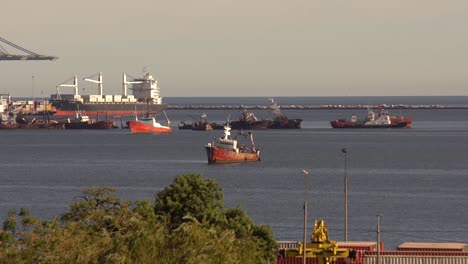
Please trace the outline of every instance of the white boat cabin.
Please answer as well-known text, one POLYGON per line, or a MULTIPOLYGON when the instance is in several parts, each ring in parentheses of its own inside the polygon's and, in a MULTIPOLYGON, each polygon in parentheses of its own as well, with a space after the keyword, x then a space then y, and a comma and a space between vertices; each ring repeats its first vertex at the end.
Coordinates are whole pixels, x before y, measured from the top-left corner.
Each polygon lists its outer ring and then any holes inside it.
POLYGON ((145 117, 143 118, 138 118, 135 120, 146 125, 148 125, 154 127, 165 127, 158 123, 154 117, 145 117))
POLYGON ((238 151, 237 142, 237 140, 230 138, 231 134, 229 125, 225 125, 227 126, 224 126, 224 136, 220 138, 217 138, 215 142, 214 141, 215 146, 225 149, 231 150, 238 151))

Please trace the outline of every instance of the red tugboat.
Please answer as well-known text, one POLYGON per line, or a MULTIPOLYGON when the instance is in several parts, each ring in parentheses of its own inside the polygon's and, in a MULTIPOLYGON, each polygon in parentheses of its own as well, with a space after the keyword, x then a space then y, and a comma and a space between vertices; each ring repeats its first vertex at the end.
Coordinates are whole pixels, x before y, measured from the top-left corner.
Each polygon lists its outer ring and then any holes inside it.
POLYGON ((136 134, 137 133, 151 133, 155 134, 164 133, 170 133, 172 132, 172 128, 170 125, 170 120, 169 120, 166 115, 167 122, 167 126, 164 126, 157 122, 155 118, 147 116, 148 117, 138 119, 136 116, 134 121, 130 121, 129 120, 128 125, 132 133, 136 134))
POLYGON ((207 154, 209 164, 220 163, 228 163, 249 162, 253 162, 260 161, 260 150, 256 149, 253 139, 253 136, 251 132, 249 132, 251 142, 251 146, 241 145, 239 146, 236 138, 231 138, 230 135, 231 135, 229 123, 224 126, 224 136, 216 139, 213 143, 208 143, 205 147, 207 154))
POLYGON ((387 112, 382 111, 382 109, 379 105, 379 111, 378 116, 379 117, 375 118, 375 113, 369 109, 367 118, 364 120, 358 120, 354 114, 351 118, 351 120, 342 119, 331 121, 329 122, 333 128, 410 128, 412 123, 414 119, 410 118, 390 116, 387 112))

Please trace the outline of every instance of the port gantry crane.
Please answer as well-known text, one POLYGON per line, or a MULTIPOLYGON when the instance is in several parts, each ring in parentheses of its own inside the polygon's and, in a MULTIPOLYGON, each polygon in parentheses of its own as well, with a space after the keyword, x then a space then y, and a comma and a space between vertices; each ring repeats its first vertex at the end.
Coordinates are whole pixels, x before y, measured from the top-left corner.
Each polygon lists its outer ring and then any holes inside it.
POLYGON ((300 242, 297 243, 299 247, 295 248, 285 249, 281 249, 279 253, 280 257, 301 257, 312 258, 316 259, 316 264, 330 264, 333 260, 340 259, 355 259, 356 253, 354 250, 338 248, 338 244, 335 240, 330 240, 328 236, 328 228, 323 219, 319 221, 315 219, 314 226, 314 230, 312 234, 311 242, 304 245, 300 242), (303 255, 305 250, 305 256, 303 255))
POLYGON ((3 60, 55 60, 59 57, 42 55, 33 52, 24 48, 5 39, 1 37, 0 38, 0 61, 3 60), (8 53, 6 49, 2 47, 2 43, 10 46, 21 51, 26 53, 26 55, 24 55, 12 54, 8 53))

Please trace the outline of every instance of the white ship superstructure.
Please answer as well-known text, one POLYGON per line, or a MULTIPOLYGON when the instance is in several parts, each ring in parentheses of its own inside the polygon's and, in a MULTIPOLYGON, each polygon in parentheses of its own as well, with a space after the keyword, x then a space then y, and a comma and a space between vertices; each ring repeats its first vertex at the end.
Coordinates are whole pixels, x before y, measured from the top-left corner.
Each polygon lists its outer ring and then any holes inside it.
POLYGON ((85 111, 90 115, 96 115, 104 112, 110 115, 128 115, 141 114, 149 112, 159 113, 167 107, 163 102, 157 82, 150 73, 145 72, 141 78, 135 78, 123 73, 122 90, 122 94, 112 95, 105 95, 103 92, 103 79, 102 72, 86 78, 84 80, 98 85, 97 94, 79 95, 78 78, 76 75, 70 79, 58 85, 56 94, 51 96, 52 105, 56 108, 56 115, 73 115, 76 110, 85 111), (60 88, 68 87, 73 88, 74 94, 60 94, 60 88), (132 94, 127 94, 130 89, 132 94))
POLYGON ((98 94, 82 95, 79 94, 78 81, 77 75, 63 83, 59 84, 57 87, 57 94, 52 96, 52 100, 70 100, 85 103, 133 103, 140 102, 158 104, 162 104, 162 98, 160 93, 160 89, 157 84, 157 82, 150 73, 145 72, 142 78, 130 78, 133 80, 128 80, 127 74, 123 72, 122 95, 103 95, 103 78, 101 73, 82 79, 85 81, 97 84, 98 86, 98 94), (63 87, 70 87, 74 89, 74 94, 61 94, 59 89, 63 87), (131 95, 128 94, 128 90, 132 91, 131 95), (71 80, 73 80, 73 84, 68 84, 71 80), (130 89, 127 85, 131 85, 130 89), (92 79, 97 77, 97 79, 92 79))

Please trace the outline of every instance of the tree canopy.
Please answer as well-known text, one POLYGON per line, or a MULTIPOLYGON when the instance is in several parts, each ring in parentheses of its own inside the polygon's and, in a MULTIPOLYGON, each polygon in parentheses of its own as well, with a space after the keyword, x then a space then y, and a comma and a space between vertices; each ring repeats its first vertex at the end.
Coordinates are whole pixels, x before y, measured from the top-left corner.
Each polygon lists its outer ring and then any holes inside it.
POLYGON ((154 205, 149 201, 123 201, 116 196, 116 189, 108 187, 87 188, 82 191, 82 196, 72 203, 67 211, 51 220, 41 222, 38 218, 31 216, 27 210, 21 209, 19 213, 10 212, 0 232, 0 257, 2 263, 272 263, 274 259, 274 250, 277 246, 269 226, 255 224, 240 207, 229 209, 224 207, 222 188, 219 184, 198 174, 178 175, 171 185, 155 195, 154 205))

